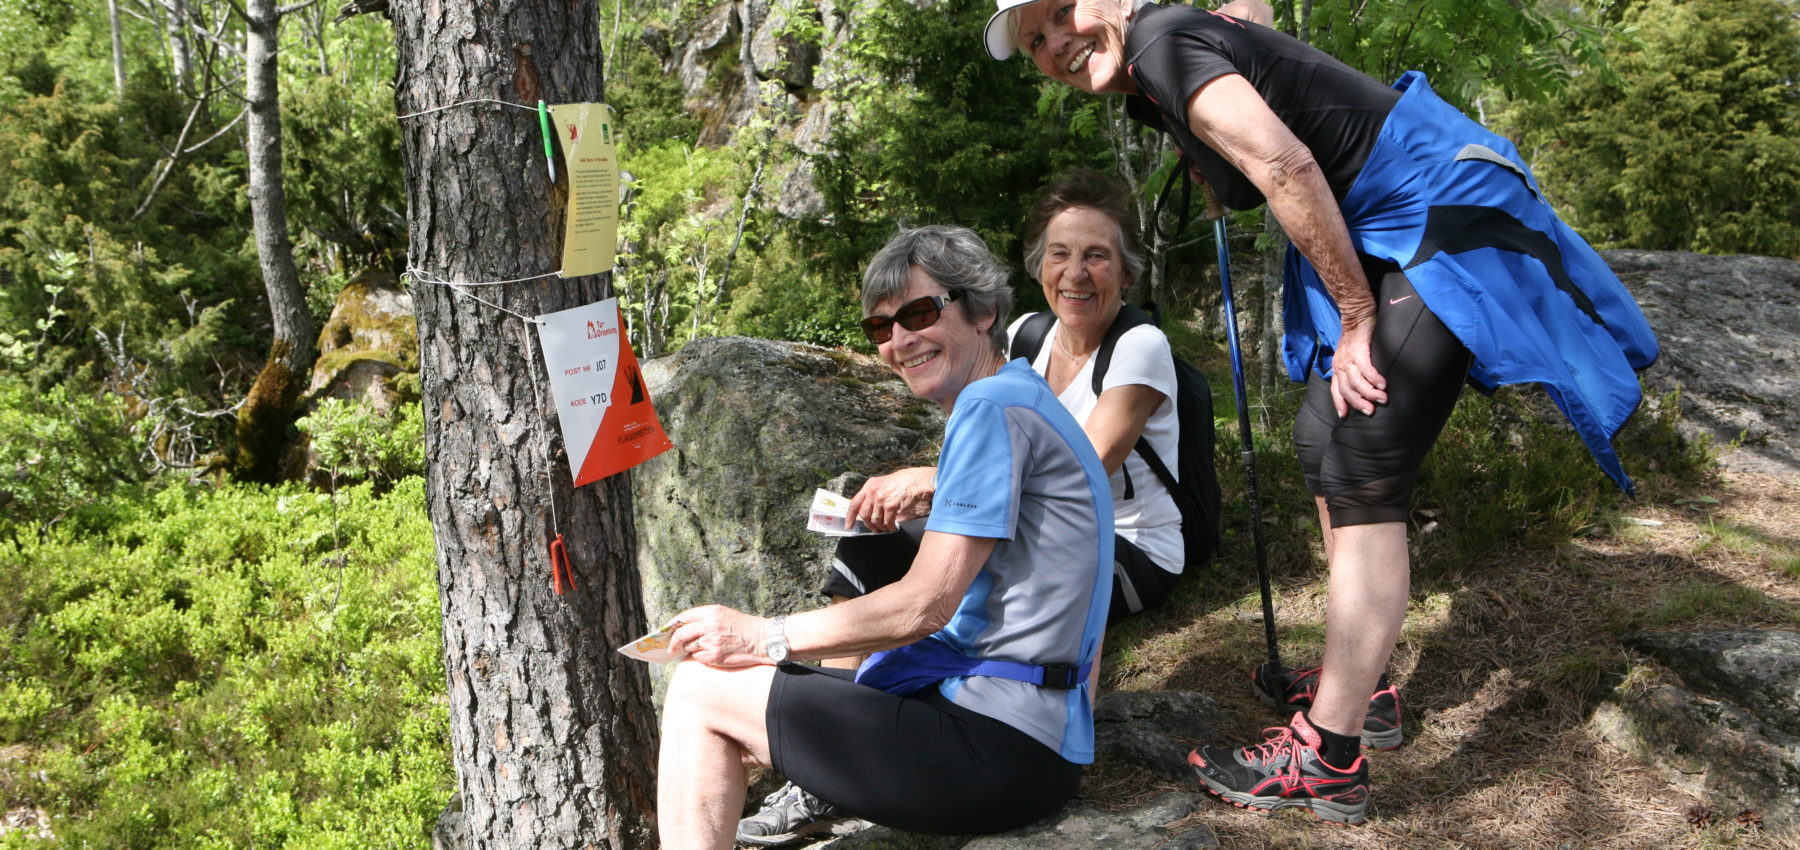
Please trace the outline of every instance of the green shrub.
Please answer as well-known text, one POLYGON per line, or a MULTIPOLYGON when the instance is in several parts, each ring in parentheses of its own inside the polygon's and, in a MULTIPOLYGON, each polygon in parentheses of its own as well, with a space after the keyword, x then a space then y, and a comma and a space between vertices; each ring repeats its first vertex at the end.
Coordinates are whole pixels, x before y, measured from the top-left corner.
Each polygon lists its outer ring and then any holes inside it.
POLYGON ((0 601, 0 748, 21 743, 29 754, 20 770, 0 771, 0 797, 51 810, 55 838, 32 847, 422 847, 453 788, 432 541, 421 479, 408 477, 380 496, 367 483, 324 495, 299 488, 168 486, 139 506, 115 510, 113 526, 79 535, 59 528, 0 548, 0 571, 36 577, 0 601))
MULTIPOLYGON (((1533 387, 1504 387, 1489 398, 1468 392, 1457 408, 1421 472, 1416 505, 1431 512, 1443 534, 1427 538, 1435 551, 1449 550, 1464 563, 1478 553, 1504 545, 1548 547, 1597 527, 1604 512, 1625 506, 1629 499, 1603 474, 1575 434, 1541 391, 1533 387)), ((1680 411, 1672 396, 1649 399, 1613 442, 1642 499, 1691 485, 1710 474, 1714 464, 1707 444, 1687 441, 1674 430, 1680 411)))
POLYGON ((384 486, 403 477, 422 475, 424 471, 424 433, 422 409, 416 404, 402 406, 391 416, 384 416, 367 402, 329 398, 321 402, 311 414, 295 423, 310 439, 310 448, 319 463, 338 483, 371 481, 384 486))
POLYGON ((0 516, 0 530, 10 525, 12 533, 53 524, 121 487, 146 476, 127 422, 123 403, 112 394, 83 392, 61 384, 41 393, 11 372, 0 372, 0 516))

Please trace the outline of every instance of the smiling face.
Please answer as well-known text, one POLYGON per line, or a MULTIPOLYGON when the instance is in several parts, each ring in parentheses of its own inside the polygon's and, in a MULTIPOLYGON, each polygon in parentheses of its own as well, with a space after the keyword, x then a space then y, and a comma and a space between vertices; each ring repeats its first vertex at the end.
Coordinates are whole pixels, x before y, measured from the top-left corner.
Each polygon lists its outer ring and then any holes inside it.
POLYGON ((1047 76, 1091 93, 1135 93, 1136 87, 1126 72, 1124 33, 1128 20, 1125 0, 1039 0, 1012 12, 1017 26, 1016 43, 1047 76))
POLYGON ((1044 230, 1045 249, 1038 276, 1047 302, 1059 320, 1073 332, 1084 337, 1104 334, 1120 311, 1123 291, 1130 283, 1120 244, 1120 227, 1111 217, 1097 210, 1084 207, 1070 207, 1059 212, 1049 220, 1044 230))
MULTIPOLYGON (((878 347, 880 356, 917 396, 937 404, 948 413, 955 399, 968 384, 992 373, 996 364, 987 330, 996 317, 990 316, 972 323, 966 316, 964 302, 959 301, 944 305, 937 322, 913 332, 896 322, 892 327, 892 337, 878 347)), ((907 288, 904 295, 878 303, 871 315, 891 316, 902 306, 921 297, 946 294, 947 289, 918 267, 913 265, 909 271, 907 288)))

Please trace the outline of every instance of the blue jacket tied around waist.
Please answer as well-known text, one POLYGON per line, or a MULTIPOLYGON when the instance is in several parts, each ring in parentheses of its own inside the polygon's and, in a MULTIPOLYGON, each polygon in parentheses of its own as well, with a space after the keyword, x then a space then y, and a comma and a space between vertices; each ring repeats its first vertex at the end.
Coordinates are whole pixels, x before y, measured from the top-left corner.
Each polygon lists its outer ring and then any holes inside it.
MULTIPOLYGON (((1474 355, 1469 381, 1486 393, 1503 384, 1539 382, 1574 427, 1601 468, 1625 491, 1633 489, 1610 442, 1639 404, 1642 394, 1635 372, 1652 364, 1659 353, 1655 337, 1634 300, 1596 252, 1556 216, 1515 147, 1437 97, 1419 71, 1406 73, 1393 87, 1403 93, 1385 122, 1375 148, 1341 205, 1356 250, 1399 265, 1423 300, 1474 355)), ((1310 262, 1290 248, 1286 265, 1284 355, 1292 380, 1304 381, 1311 370, 1327 377, 1342 328, 1337 308, 1310 262)))

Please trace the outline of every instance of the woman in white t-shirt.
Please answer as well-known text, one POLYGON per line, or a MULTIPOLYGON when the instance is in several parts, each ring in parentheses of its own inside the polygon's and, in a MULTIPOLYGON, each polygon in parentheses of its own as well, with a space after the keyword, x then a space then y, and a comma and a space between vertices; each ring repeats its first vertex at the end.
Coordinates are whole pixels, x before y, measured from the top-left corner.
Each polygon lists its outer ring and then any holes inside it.
MULTIPOLYGON (((1092 390, 1093 357, 1124 304, 1124 291, 1141 275, 1144 264, 1133 239, 1128 194, 1116 182, 1093 170, 1079 170, 1052 183, 1032 209, 1026 232, 1026 268, 1039 283, 1056 319, 1031 365, 1045 379, 1088 436, 1109 475, 1114 503, 1115 577, 1109 623, 1165 601, 1185 565, 1180 513, 1173 497, 1133 448, 1142 435, 1169 469, 1179 469, 1180 433, 1175 405, 1176 375, 1168 339, 1155 325, 1134 326, 1118 338, 1098 396, 1092 390)), ((890 530, 902 521, 929 514, 933 491, 932 468, 913 468, 870 479, 852 502, 851 512, 875 530, 890 530)), ((1009 341, 1031 316, 1023 316, 1008 327, 1009 341)), ((842 592, 828 586, 826 593, 836 596, 842 592)))
MULTIPOLYGON (((1092 441, 1111 479, 1116 535, 1113 619, 1157 605, 1166 598, 1185 565, 1181 515, 1172 496, 1134 448, 1141 435, 1170 469, 1179 469, 1180 431, 1175 407, 1176 375, 1168 339, 1153 325, 1133 326, 1117 339, 1097 397, 1093 390, 1094 356, 1123 306, 1125 290, 1141 275, 1144 263, 1130 234, 1129 196, 1121 186, 1097 172, 1082 169, 1052 183, 1031 211, 1026 232, 1026 268, 1039 283, 1055 319, 1031 366, 1043 376, 1092 441)), ((1030 317, 1025 315, 1010 326, 1013 335, 1030 317)))

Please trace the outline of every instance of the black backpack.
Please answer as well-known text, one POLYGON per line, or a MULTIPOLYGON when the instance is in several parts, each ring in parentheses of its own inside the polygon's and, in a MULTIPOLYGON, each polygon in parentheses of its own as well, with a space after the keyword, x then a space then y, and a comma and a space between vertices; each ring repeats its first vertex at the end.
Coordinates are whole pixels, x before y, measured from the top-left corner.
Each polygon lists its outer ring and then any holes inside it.
MULTIPOLYGON (((1136 451, 1172 495, 1181 514, 1185 553, 1184 573, 1208 562, 1217 545, 1220 525, 1221 494, 1213 462, 1215 434, 1210 386, 1204 374, 1193 365, 1172 354, 1177 379, 1176 410, 1180 431, 1179 478, 1175 477, 1141 434, 1135 446, 1136 451)), ((1130 328, 1146 323, 1160 327, 1153 302, 1145 305, 1150 312, 1125 303, 1096 352, 1092 381, 1093 392, 1098 397, 1117 339, 1130 328)), ((1028 317, 1013 338, 1009 356, 1034 361, 1056 317, 1046 310, 1028 317)), ((1125 499, 1133 498, 1134 489, 1127 474, 1125 499)))

